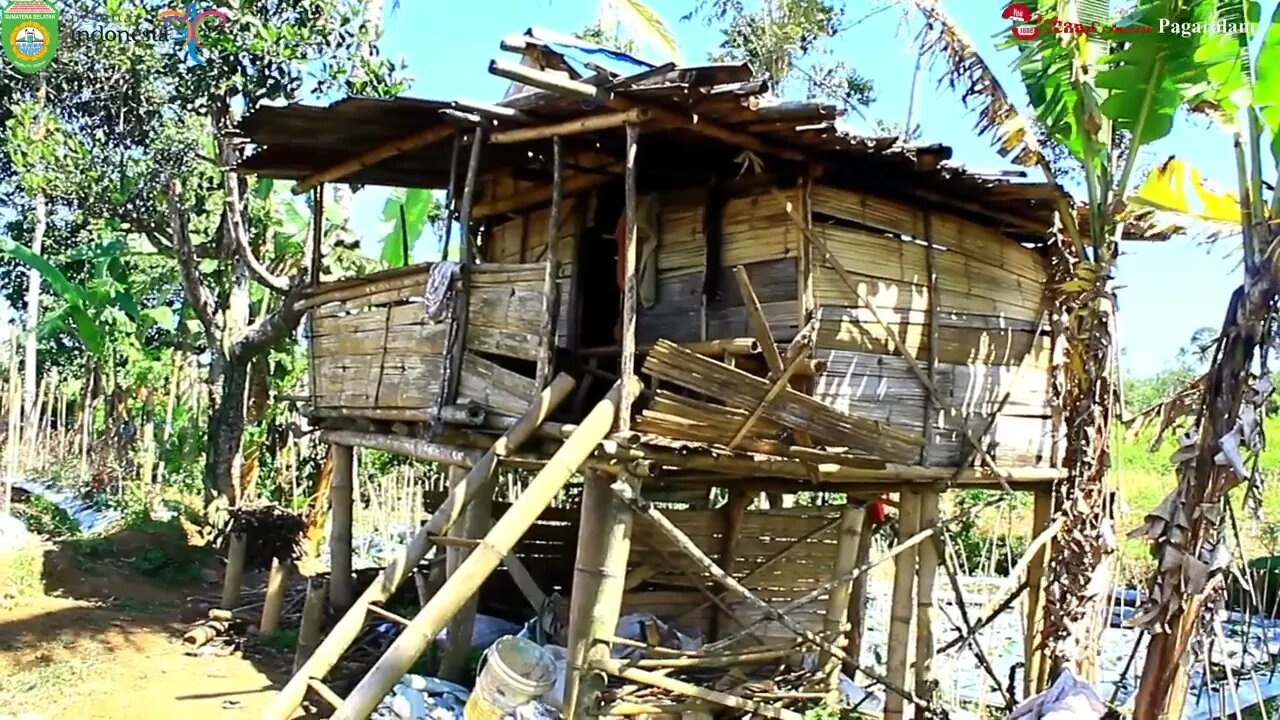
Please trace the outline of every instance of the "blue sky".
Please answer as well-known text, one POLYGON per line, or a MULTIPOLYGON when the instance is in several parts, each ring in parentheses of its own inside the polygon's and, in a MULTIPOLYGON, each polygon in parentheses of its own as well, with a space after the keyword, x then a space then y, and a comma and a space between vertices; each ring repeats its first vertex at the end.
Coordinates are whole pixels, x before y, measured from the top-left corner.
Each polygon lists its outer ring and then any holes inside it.
MULTIPOLYGON (((597 12, 597 0, 473 0, 445 5, 425 0, 402 0, 399 8, 388 14, 380 50, 389 57, 403 59, 413 80, 410 96, 497 100, 508 83, 487 73, 489 59, 508 56, 497 48, 502 35, 537 26, 570 33, 591 23, 597 12)), ((1208 248, 1187 239, 1160 243, 1129 243, 1119 261, 1116 281, 1119 296, 1122 361, 1126 374, 1147 377, 1172 363, 1174 355, 1198 327, 1219 325, 1230 294, 1239 282, 1237 262, 1226 246, 1208 248)), ((913 43, 918 22, 904 20, 901 10, 889 8, 856 25, 836 40, 832 51, 875 82, 876 100, 865 115, 901 125, 906 115, 916 54, 913 43)), ((926 70, 921 79, 914 117, 922 129, 922 141, 947 143, 955 148, 954 160, 983 169, 1012 167, 995 153, 986 140, 973 136, 973 117, 961 108, 957 94, 935 83, 939 73, 926 70)), ((1234 162, 1229 137, 1201 121, 1180 122, 1172 135, 1144 152, 1139 168, 1177 154, 1226 186, 1233 186, 1234 162)), ((953 0, 946 5, 989 60, 993 59, 1004 85, 1021 101, 1020 86, 1009 69, 1011 53, 996 53, 993 38, 1007 31, 1008 23, 1000 17, 1003 1, 953 0)), ((687 61, 703 61, 716 45, 719 33, 697 21, 680 21, 692 3, 669 0, 651 0, 650 4, 667 20, 687 61)), ((357 227, 365 237, 376 236, 385 192, 369 188, 356 195, 357 227)), ((849 18, 863 17, 882 6, 882 2, 847 3, 849 18)), ((872 132, 861 119, 848 118, 854 131, 872 132)), ((1267 17, 1277 0, 1264 0, 1267 17)))

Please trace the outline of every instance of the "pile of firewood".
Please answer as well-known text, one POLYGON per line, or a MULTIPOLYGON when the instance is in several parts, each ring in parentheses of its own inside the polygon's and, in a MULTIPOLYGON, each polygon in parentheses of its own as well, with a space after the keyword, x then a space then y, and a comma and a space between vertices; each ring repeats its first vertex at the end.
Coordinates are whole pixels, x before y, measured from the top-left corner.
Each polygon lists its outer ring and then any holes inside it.
POLYGON ((301 540, 307 525, 300 514, 289 511, 277 505, 263 505, 251 507, 240 507, 231 511, 231 532, 245 535, 247 542, 245 562, 246 569, 270 569, 273 560, 294 561, 301 557, 301 540))

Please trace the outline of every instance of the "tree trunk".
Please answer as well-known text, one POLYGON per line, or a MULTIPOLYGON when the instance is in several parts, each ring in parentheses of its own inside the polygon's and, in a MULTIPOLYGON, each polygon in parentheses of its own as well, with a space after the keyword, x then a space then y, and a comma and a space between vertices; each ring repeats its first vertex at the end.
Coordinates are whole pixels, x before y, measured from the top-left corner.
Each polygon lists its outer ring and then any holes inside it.
POLYGON ((205 471, 206 500, 213 500, 215 493, 221 494, 230 507, 236 507, 240 498, 239 488, 235 480, 240 477, 241 445, 244 429, 244 405, 249 363, 245 360, 238 359, 224 361, 209 414, 208 431, 209 440, 205 471))
MULTIPOLYGON (((36 333, 40 315, 41 276, 38 270, 32 268, 27 271, 28 285, 26 299, 26 308, 24 350, 24 388, 23 392, 24 426, 29 432, 33 432, 38 419, 35 415, 38 383, 37 366, 37 353, 38 343, 36 333)), ((34 223, 31 247, 32 252, 38 256, 42 253, 43 241, 47 226, 47 202, 43 192, 37 192, 34 199, 34 223)))
POLYGON ((143 395, 143 405, 140 420, 140 448, 138 468, 138 479, 143 487, 149 486, 152 480, 156 462, 156 449, 154 424, 155 404, 154 394, 149 387, 145 387, 140 390, 143 395))
MULTIPOLYGON (((171 436, 177 396, 181 389, 181 381, 182 371, 185 366, 185 355, 175 350, 173 354, 170 372, 170 380, 166 400, 165 413, 159 443, 159 448, 161 455, 166 450, 171 436)), ((156 467, 155 483, 156 487, 162 487, 166 468, 166 464, 163 457, 160 457, 156 467)))

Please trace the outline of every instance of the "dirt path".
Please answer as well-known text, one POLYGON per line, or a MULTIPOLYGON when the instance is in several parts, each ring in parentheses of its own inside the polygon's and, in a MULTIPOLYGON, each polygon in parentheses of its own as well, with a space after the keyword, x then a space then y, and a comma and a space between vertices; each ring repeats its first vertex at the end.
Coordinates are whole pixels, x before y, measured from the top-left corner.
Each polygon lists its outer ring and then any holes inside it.
POLYGON ((0 609, 0 720, 16 717, 53 718, 118 718, 136 720, 155 718, 256 718, 271 696, 272 678, 278 681, 287 673, 289 658, 275 651, 256 649, 247 656, 192 656, 185 653, 179 639, 188 622, 204 613, 204 609, 187 598, 216 593, 216 588, 198 585, 170 589, 126 573, 83 571, 63 553, 51 553, 46 560, 46 585, 51 595, 0 609))

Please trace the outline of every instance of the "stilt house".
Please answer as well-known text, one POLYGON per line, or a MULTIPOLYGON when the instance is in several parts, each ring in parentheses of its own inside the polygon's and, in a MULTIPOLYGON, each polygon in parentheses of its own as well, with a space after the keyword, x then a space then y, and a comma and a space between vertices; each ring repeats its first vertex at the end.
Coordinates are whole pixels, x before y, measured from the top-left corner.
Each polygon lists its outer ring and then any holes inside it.
MULTIPOLYGON (((619 613, 643 608, 722 640, 756 620, 755 639, 773 648, 807 643, 836 661, 822 677, 861 666, 862 590, 855 570, 868 559, 865 502, 894 492, 901 540, 938 521, 938 493, 954 487, 1000 487, 1037 493, 1037 522, 1048 522, 1048 485, 1059 476, 1064 432, 1055 399, 1062 369, 1050 322, 1051 284, 1046 240, 1064 196, 1057 186, 965 170, 949 162, 950 148, 842 133, 833 106, 777 102, 746 65, 655 66, 615 52, 535 30, 503 41, 521 62, 492 61, 490 72, 513 81, 501 102, 351 98, 327 107, 299 105, 255 110, 241 128, 256 148, 240 171, 290 181, 322 197, 325 182, 441 190, 455 224, 445 245, 458 262, 423 263, 358 277, 323 277, 309 294, 310 415, 333 445, 376 448, 455 465, 454 487, 402 564, 386 569, 391 588, 409 576, 443 531, 485 540, 485 553, 449 540, 467 558, 338 711, 339 718, 371 707, 441 626, 475 612, 465 586, 504 564, 531 603, 557 588, 569 595, 570 713, 610 712, 609 695, 587 681, 598 671, 672 689, 603 655, 619 613), (499 516, 491 504, 494 463, 537 470, 512 507, 499 516), (584 474, 579 510, 545 509, 574 473, 584 474), (807 490, 841 498, 838 506, 780 508, 777 498, 807 490), (684 501, 683 509, 656 510, 648 500, 684 501), (553 514, 560 530, 531 539, 553 514)), ((885 677, 887 718, 929 698, 928 670, 906 664, 914 614, 917 659, 932 653, 928 611, 938 559, 931 542, 897 551, 893 622, 885 677)), ((321 651, 280 696, 279 709, 295 707, 309 684, 333 666, 321 651)), ((712 692, 709 702, 783 718, 799 717, 785 705, 712 692)), ((1029 568, 1034 634, 1045 550, 1029 568)), ((350 611, 361 618, 383 598, 375 586, 350 611)), ((1029 642, 1027 685, 1044 681, 1029 642)))

